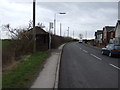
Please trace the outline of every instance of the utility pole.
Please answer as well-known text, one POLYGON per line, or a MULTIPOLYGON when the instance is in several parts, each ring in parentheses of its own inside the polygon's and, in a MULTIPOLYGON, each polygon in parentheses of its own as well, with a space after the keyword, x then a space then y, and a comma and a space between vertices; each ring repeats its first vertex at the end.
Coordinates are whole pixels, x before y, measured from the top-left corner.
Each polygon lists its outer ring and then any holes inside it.
POLYGON ((69 26, 67 32, 68 30, 68 38, 69 36, 69 26))
POLYGON ((87 30, 86 32, 86 41, 87 39, 87 30))
POLYGON ((61 37, 62 29, 61 31, 62 27, 61 22, 60 24, 60 35, 61 37))
POLYGON ((56 14, 54 14, 54 36, 56 33, 56 14))
POLYGON ((63 36, 65 37, 65 31, 63 36))
POLYGON ((37 52, 36 51, 36 36, 35 23, 35 8, 36 0, 33 0, 33 53, 37 52))
POLYGON ((53 27, 53 23, 51 21, 49 24, 49 50, 51 50, 51 38, 52 40, 51 35, 51 30, 53 27))
POLYGON ((74 38, 74 29, 73 31, 73 40, 74 38))
POLYGON ((118 3, 118 21, 120 18, 120 0, 118 3))
POLYGON ((56 21, 57 14, 67 14, 65 12, 61 12, 59 13, 55 13, 54 16, 54 36, 56 33, 56 23, 57 19, 56 21))

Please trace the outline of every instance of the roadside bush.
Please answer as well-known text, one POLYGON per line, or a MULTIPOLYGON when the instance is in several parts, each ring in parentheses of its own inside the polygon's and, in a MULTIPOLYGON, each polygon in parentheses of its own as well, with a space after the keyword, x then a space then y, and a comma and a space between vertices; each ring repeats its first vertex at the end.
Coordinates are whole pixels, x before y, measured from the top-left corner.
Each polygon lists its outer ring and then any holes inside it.
POLYGON ((60 45, 64 43, 70 42, 74 40, 73 39, 69 37, 63 37, 55 35, 52 35, 51 47, 54 48, 56 48, 60 45))
POLYGON ((12 49, 10 45, 8 46, 2 50, 2 65, 4 69, 5 66, 6 65, 13 62, 15 59, 15 49, 13 47, 12 49))
POLYGON ((15 60, 20 60, 20 58, 24 55, 28 53, 32 53, 33 47, 33 43, 32 38, 29 33, 28 33, 26 29, 14 29, 10 28, 9 24, 4 26, 6 29, 7 30, 11 33, 11 37, 9 45, 8 45, 4 48, 2 48, 2 62, 3 66, 10 64, 15 60))
MULTIPOLYGON (((29 31, 31 30, 28 28, 24 29, 26 28, 20 29, 21 28, 17 29, 12 29, 9 24, 8 24, 4 26, 6 30, 7 30, 11 33, 11 37, 10 44, 8 45, 4 48, 3 49, 2 58, 3 56, 2 60, 3 62, 3 66, 11 63, 15 60, 16 60, 16 61, 21 59, 21 57, 29 53, 32 53, 33 51, 33 42, 32 35, 29 31)), ((73 39, 69 37, 63 37, 55 35, 52 35, 52 39, 51 37, 52 40, 51 44, 51 48, 56 48, 60 45, 67 42, 73 41, 73 39)))

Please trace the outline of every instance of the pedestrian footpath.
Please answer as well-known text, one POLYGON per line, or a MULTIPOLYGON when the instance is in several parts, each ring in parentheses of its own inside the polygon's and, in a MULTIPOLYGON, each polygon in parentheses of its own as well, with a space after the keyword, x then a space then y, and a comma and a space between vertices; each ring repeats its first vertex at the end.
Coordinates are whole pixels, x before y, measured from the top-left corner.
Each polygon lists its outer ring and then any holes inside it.
POLYGON ((51 50, 51 56, 47 59, 43 69, 39 74, 37 78, 31 87, 32 88, 58 88, 58 83, 59 79, 58 81, 59 76, 59 72, 60 60, 62 49, 64 45, 62 45, 57 49, 51 50))

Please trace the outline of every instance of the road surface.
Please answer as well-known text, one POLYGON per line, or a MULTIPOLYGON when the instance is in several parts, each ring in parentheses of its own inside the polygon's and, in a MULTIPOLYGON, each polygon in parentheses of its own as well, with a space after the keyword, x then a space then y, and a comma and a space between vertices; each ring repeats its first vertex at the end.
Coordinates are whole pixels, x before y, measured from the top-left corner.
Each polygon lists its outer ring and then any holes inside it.
POLYGON ((119 79, 118 75, 119 75, 118 73, 120 69, 118 65, 118 61, 120 58, 112 58, 108 56, 102 55, 101 54, 100 49, 87 45, 75 42, 73 43, 66 44, 63 50, 62 56, 61 59, 60 75, 59 80, 59 88, 118 88, 119 83, 118 80, 119 79))

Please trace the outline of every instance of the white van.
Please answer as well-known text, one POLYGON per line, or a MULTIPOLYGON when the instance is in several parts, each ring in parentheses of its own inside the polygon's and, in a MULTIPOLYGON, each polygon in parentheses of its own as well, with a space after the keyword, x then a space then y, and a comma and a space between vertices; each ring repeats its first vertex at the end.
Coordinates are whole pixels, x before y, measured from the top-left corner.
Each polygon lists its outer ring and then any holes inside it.
POLYGON ((84 40, 79 40, 79 43, 82 43, 83 41, 84 40))

